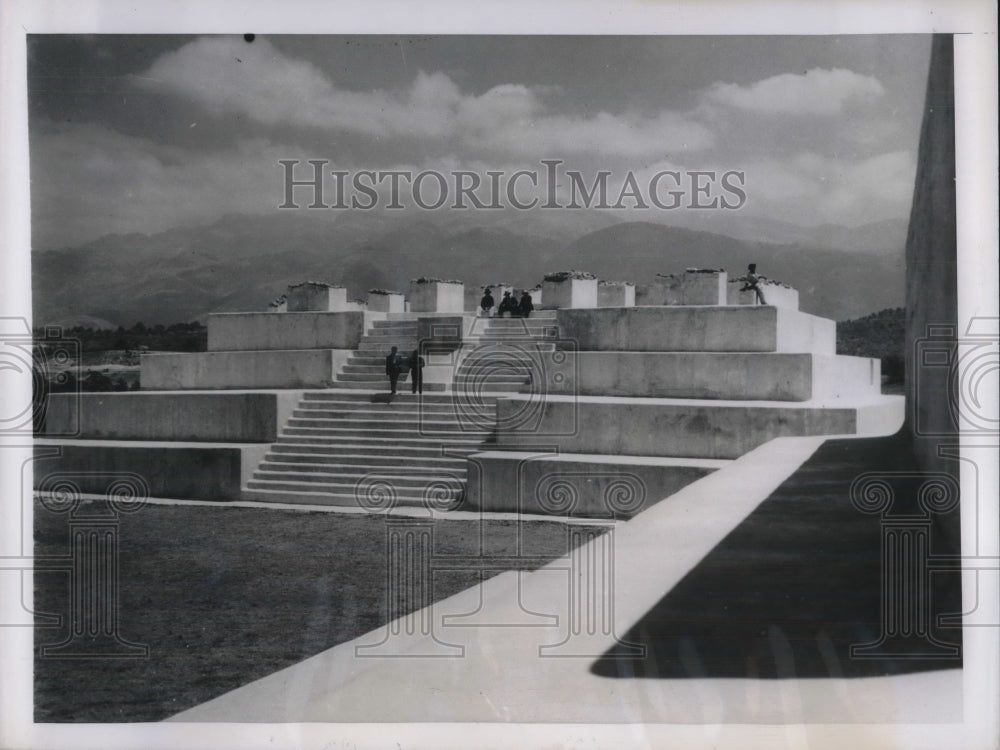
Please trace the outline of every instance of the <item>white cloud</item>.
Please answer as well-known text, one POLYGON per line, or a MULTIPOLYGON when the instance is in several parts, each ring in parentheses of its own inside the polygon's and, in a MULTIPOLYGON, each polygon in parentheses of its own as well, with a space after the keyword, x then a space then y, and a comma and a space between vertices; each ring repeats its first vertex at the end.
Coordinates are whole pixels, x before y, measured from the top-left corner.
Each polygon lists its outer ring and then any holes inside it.
POLYGON ((265 39, 248 46, 237 38, 208 37, 196 40, 159 58, 137 81, 148 88, 172 93, 195 100, 212 113, 235 112, 264 124, 301 126, 382 137, 435 139, 451 148, 456 142, 470 149, 484 149, 537 158, 559 152, 588 152, 626 156, 656 155, 705 149, 713 144, 711 131, 703 125, 679 113, 663 111, 652 117, 630 113, 616 114, 602 112, 592 116, 569 116, 551 112, 543 99, 544 91, 515 83, 499 85, 478 96, 462 92, 446 74, 420 72, 407 90, 358 92, 340 88, 311 63, 286 57, 265 39))
POLYGON ((915 171, 915 157, 910 151, 895 151, 857 160, 829 157, 810 152, 798 154, 788 159, 767 159, 748 164, 746 170, 747 211, 756 215, 769 216, 802 225, 815 225, 830 223, 854 226, 907 214, 912 199, 915 171))
POLYGON ((193 152, 177 147, 158 145, 146 139, 123 135, 98 125, 49 125, 31 134, 32 179, 33 247, 42 248, 80 245, 109 233, 153 233, 176 227, 211 221, 228 212, 261 213, 274 210, 283 198, 283 176, 278 160, 298 151, 260 139, 244 140, 223 151, 193 152))
POLYGON ((861 75, 849 70, 840 68, 830 69, 814 68, 802 74, 782 74, 758 81, 748 86, 741 86, 730 83, 714 83, 705 93, 705 100, 711 103, 723 104, 742 110, 764 113, 830 115, 840 114, 848 104, 870 102, 884 95, 885 91, 880 82, 872 76, 861 75))

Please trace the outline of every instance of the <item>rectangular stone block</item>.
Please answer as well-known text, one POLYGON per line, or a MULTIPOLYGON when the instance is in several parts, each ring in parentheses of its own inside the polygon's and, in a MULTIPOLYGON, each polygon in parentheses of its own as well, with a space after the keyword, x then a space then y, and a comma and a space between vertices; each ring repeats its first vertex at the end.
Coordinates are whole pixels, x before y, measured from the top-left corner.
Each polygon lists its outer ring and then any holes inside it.
POLYGON ((629 282, 609 282, 601 281, 598 285, 598 307, 631 307, 635 305, 635 299, 636 289, 635 285, 629 282))
POLYGON ((533 302, 536 308, 545 309, 596 308, 598 304, 598 279, 581 279, 571 278, 564 281, 544 281, 542 287, 542 296, 544 303, 533 302))
MULTIPOLYGON (((795 310, 799 309, 799 294, 797 290, 789 286, 765 280, 759 284, 765 299, 765 304, 795 310)), ((745 282, 738 279, 727 282, 726 305, 757 305, 756 295, 752 290, 740 291, 745 282)))
POLYGON ((729 463, 725 461, 575 454, 558 455, 511 451, 492 451, 469 455, 467 465, 468 484, 466 498, 467 509, 491 512, 512 512, 570 517, 612 518, 629 518, 688 485, 729 463))
POLYGON ((706 269, 690 269, 681 274, 658 274, 653 281, 638 286, 636 296, 636 304, 645 306, 658 305, 725 305, 727 292, 727 274, 724 270, 706 269))
POLYGON ((143 354, 141 358, 140 384, 143 390, 293 388, 328 388, 352 354, 350 349, 298 349, 294 350, 245 351, 143 354))
POLYGON ((305 282, 300 284, 289 286, 287 292, 287 312, 337 312, 347 310, 346 288, 318 282, 305 282))
POLYGON ((460 313, 464 311, 465 307, 464 284, 460 282, 451 282, 439 281, 419 282, 415 280, 410 282, 409 297, 409 312, 449 312, 460 313))
POLYGON ((820 408, 811 404, 737 403, 722 404, 708 400, 550 396, 534 405, 524 404, 531 396, 511 396, 497 401, 498 446, 504 449, 529 450, 540 443, 556 445, 560 452, 648 456, 734 459, 775 437, 855 434, 857 426, 857 407, 820 408))
POLYGON ((796 311, 765 306, 757 307, 664 306, 660 307, 602 308, 591 310, 558 310, 557 317, 562 339, 573 342, 577 350, 616 351, 746 351, 835 354, 836 331, 834 322, 796 311))
POLYGON ((263 312, 214 314, 207 316, 208 351, 246 351, 302 349, 355 349, 372 321, 384 316, 358 311, 318 312, 286 313, 278 315, 263 312))
POLYGON ((195 441, 202 442, 274 442, 281 426, 291 414, 301 396, 300 391, 244 392, 175 393, 153 392, 54 394, 49 397, 41 435, 68 435, 79 413, 79 428, 74 437, 88 439, 195 441))
POLYGON ((405 295, 397 293, 390 293, 386 294, 369 292, 367 296, 367 309, 372 312, 395 313, 401 313, 405 311, 405 295))
POLYGON ((39 458, 34 464, 34 488, 42 488, 57 475, 77 485, 82 493, 104 495, 116 476, 137 475, 148 488, 150 497, 160 498, 223 501, 240 499, 242 489, 270 447, 266 444, 176 443, 108 441, 63 441, 40 439, 35 441, 35 451, 39 458), (44 458, 47 449, 53 446, 61 447, 61 456, 44 458))
POLYGON ((811 399, 827 401, 878 396, 880 392, 879 361, 866 358, 806 354, 727 352, 565 352, 563 357, 546 359, 544 379, 548 393, 570 395, 784 401, 805 401, 811 399))

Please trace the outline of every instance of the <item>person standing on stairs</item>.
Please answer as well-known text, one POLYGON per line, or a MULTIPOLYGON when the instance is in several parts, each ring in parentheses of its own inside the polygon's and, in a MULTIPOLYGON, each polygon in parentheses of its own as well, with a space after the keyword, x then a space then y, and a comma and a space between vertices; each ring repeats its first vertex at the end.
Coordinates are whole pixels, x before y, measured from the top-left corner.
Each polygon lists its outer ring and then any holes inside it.
POLYGON ((419 354, 419 347, 414 349, 409 358, 409 362, 412 394, 422 393, 423 377, 422 370, 425 365, 424 358, 419 354))
POLYGON ((392 346, 389 354, 386 358, 386 363, 385 370, 390 381, 391 393, 395 395, 397 388, 397 384, 400 373, 402 369, 402 359, 398 353, 398 347, 392 346))

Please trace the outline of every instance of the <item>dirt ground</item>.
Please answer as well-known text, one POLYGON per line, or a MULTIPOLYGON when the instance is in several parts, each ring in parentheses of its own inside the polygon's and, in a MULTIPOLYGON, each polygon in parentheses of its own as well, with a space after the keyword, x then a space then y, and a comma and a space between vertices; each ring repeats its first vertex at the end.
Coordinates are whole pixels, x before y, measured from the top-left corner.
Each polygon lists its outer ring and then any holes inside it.
MULTIPOLYGON (((148 646, 149 658, 81 658, 38 656, 35 660, 35 722, 131 722, 160 720, 372 630, 386 622, 386 517, 261 509, 149 504, 117 520, 119 581, 118 633, 125 641, 148 646)), ((568 551, 567 527, 562 523, 493 521, 485 523, 447 520, 433 522, 434 555, 522 556, 508 567, 533 568, 568 551)), ((36 647, 63 642, 69 636, 70 574, 66 569, 35 573, 35 612, 61 615, 62 627, 36 627, 36 647)), ((35 556, 67 556, 70 552, 69 517, 35 504, 35 556)), ((481 573, 473 567, 463 570, 434 572, 432 598, 437 601, 479 582, 481 573)), ((76 513, 95 513, 105 506, 90 502, 76 513)), ((421 606, 416 600, 401 602, 399 614, 421 606)))

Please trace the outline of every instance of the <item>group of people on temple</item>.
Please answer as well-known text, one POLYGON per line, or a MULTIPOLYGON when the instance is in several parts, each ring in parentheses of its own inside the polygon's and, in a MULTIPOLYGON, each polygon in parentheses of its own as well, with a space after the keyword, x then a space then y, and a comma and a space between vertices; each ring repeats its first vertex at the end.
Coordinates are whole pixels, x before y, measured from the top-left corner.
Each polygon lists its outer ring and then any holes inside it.
MULTIPOLYGON (((419 354, 419 349, 415 349, 408 358, 398 353, 398 348, 394 345, 386 358, 385 371, 390 381, 391 393, 396 394, 398 380, 401 374, 409 369, 413 394, 423 393, 423 369, 425 365, 424 358, 419 354)), ((512 317, 528 318, 534 309, 532 298, 528 292, 524 291, 519 301, 509 291, 505 291, 501 302, 497 306, 491 290, 488 286, 480 302, 480 316, 485 317, 502 317, 506 314, 512 317)), ((755 291, 756 302, 762 305, 766 304, 763 293, 760 287, 761 279, 756 273, 756 264, 750 263, 744 280, 744 285, 740 291, 755 291)))
POLYGON ((480 303, 480 316, 485 317, 503 317, 507 315, 513 318, 517 317, 528 318, 534 309, 532 298, 528 292, 524 291, 519 301, 511 295, 511 291, 506 291, 500 303, 497 306, 491 289, 487 287, 480 303))

